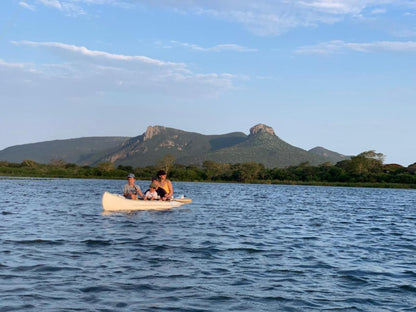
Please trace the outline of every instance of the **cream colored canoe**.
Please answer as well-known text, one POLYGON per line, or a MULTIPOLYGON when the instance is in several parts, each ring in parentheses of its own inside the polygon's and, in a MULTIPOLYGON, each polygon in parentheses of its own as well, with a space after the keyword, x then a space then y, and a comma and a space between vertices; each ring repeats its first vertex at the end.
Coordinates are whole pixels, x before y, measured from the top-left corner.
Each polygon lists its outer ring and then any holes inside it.
POLYGON ((175 198, 171 200, 176 201, 181 203, 186 204, 192 203, 192 199, 190 198, 175 198))
POLYGON ((127 211, 150 210, 167 210, 181 206, 192 201, 191 199, 187 198, 175 200, 168 201, 152 200, 154 201, 146 200, 136 200, 126 199, 124 196, 107 192, 104 192, 102 199, 102 203, 104 211, 127 211))

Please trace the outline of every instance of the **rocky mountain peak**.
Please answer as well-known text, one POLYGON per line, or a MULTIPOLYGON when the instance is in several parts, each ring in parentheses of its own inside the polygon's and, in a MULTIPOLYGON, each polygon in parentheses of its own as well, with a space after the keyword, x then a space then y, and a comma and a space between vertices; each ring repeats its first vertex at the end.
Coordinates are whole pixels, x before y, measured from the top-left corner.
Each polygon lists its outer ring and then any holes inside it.
POLYGON ((146 141, 151 139, 155 136, 159 134, 161 131, 166 129, 165 127, 159 126, 148 126, 148 127, 145 133, 144 138, 143 140, 146 141))
POLYGON ((250 135, 253 135, 259 133, 268 133, 274 135, 275 135, 273 128, 263 124, 259 124, 254 126, 250 129, 250 135))

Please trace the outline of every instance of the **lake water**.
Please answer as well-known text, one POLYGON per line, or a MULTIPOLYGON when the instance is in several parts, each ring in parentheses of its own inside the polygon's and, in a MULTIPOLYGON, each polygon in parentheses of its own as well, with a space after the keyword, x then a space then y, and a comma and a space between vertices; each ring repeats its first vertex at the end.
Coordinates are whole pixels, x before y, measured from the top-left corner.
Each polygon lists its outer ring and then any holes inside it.
MULTIPOLYGON (((0 311, 276 311, 416 311, 416 190, 346 188, 302 186, 186 183, 174 182, 175 194, 184 194, 193 199, 193 203, 170 211, 147 211, 128 213, 102 214, 101 197, 104 191, 120 193, 126 181, 58 179, 0 179, 0 311)), ((138 181, 143 191, 150 182, 138 181)))

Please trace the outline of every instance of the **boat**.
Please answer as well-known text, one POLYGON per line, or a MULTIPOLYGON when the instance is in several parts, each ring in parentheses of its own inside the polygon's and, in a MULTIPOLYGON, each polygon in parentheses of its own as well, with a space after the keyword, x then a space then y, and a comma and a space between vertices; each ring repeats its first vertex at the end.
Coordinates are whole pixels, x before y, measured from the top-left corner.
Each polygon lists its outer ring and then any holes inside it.
POLYGON ((183 198, 173 199, 168 201, 154 200, 135 200, 127 199, 123 196, 118 194, 113 194, 108 192, 104 192, 102 199, 102 204, 104 211, 114 212, 119 211, 129 211, 152 210, 167 210, 191 203, 193 199, 187 198, 183 198))

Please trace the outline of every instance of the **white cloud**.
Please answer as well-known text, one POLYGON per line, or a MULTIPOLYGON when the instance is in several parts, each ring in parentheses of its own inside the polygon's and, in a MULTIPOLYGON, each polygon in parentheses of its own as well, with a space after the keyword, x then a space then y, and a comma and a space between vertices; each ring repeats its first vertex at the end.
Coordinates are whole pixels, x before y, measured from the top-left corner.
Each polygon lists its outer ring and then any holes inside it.
POLYGON ((339 40, 334 41, 325 42, 315 45, 302 47, 296 50, 295 53, 300 54, 317 54, 326 55, 341 52, 348 51, 363 52, 367 53, 380 51, 403 52, 416 52, 416 41, 380 41, 368 43, 352 43, 346 42, 339 40))
POLYGON ((414 9, 416 5, 414 1, 402 0, 289 0, 259 0, 255 1, 249 0, 213 0, 209 1, 195 0, 144 0, 140 3, 147 3, 148 6, 154 6, 159 5, 176 10, 184 14, 204 15, 241 24, 254 33, 261 36, 278 35, 295 28, 304 27, 315 27, 321 24, 332 24, 343 20, 347 18, 355 18, 361 21, 365 17, 369 16, 373 18, 392 9, 398 10, 414 9))
MULTIPOLYGON (((28 4, 29 1, 25 2, 20 2, 19 5, 26 8, 30 9, 34 11, 37 5, 43 6, 51 9, 55 9, 63 13, 68 16, 78 16, 86 14, 86 13, 82 7, 83 4, 87 4, 95 1, 83 0, 38 0, 33 2, 32 0, 33 4, 28 4)), ((109 1, 100 1, 102 2, 97 2, 97 4, 105 4, 109 1)))
POLYGON ((276 11, 252 11, 238 10, 226 11, 204 10, 200 10, 198 13, 212 16, 226 20, 230 20, 244 25, 252 32, 259 36, 278 35, 283 33, 293 28, 310 25, 311 21, 307 19, 303 19, 297 16, 302 12, 296 13, 295 10, 291 7, 276 11))
POLYGON ((220 44, 210 47, 202 47, 198 45, 194 44, 181 42, 177 41, 171 41, 172 45, 188 48, 192 50, 204 52, 222 52, 226 51, 243 52, 254 52, 259 51, 256 49, 248 48, 235 44, 220 44))
POLYGON ((308 1, 299 1, 300 5, 310 8, 314 10, 331 14, 341 15, 350 14, 359 14, 364 9, 375 4, 385 3, 390 1, 359 0, 351 0, 347 1, 343 0, 310 0, 308 1))
MULTIPOLYGON (((136 8, 163 8, 180 14, 201 15, 216 19, 224 20, 242 25, 249 31, 258 36, 277 36, 297 28, 303 28, 316 27, 327 24, 331 25, 347 19, 355 19, 360 22, 366 21, 379 22, 387 33, 400 37, 409 36, 414 36, 414 30, 399 25, 400 31, 391 31, 395 25, 386 26, 380 19, 388 15, 390 10, 394 10, 396 15, 399 9, 405 14, 416 9, 416 2, 412 0, 277 0, 212 0, 208 1, 200 0, 77 0, 23 0, 20 5, 33 10, 39 5, 58 10, 67 16, 76 17, 89 14, 98 6, 110 6, 132 11, 136 8)), ((397 26, 401 21, 396 21, 397 26)))
POLYGON ((60 10, 64 9, 59 0, 39 0, 40 3, 47 7, 54 8, 60 10))
POLYGON ((12 64, 0 61, 0 81, 3 86, 3 90, 11 96, 15 96, 21 93, 19 89, 25 88, 25 95, 49 97, 73 96, 78 97, 117 92, 165 94, 178 97, 206 97, 215 96, 225 91, 233 88, 233 80, 238 77, 225 73, 211 73, 205 74, 192 72, 185 64, 164 61, 141 56, 134 56, 115 54, 102 51, 94 51, 87 48, 56 42, 44 42, 20 41, 13 44, 30 48, 43 48, 57 57, 60 61, 53 64, 12 64))
POLYGON ((100 5, 108 5, 115 6, 127 9, 133 8, 137 2, 134 0, 27 0, 19 2, 19 5, 25 8, 30 9, 33 11, 39 6, 41 6, 60 11, 66 15, 75 17, 87 14, 85 10, 93 5, 99 6, 100 5))
POLYGON ((278 35, 295 28, 306 27, 315 27, 321 24, 332 24, 343 20, 347 18, 354 18, 361 21, 368 16, 374 18, 383 12, 388 13, 389 10, 394 9, 406 10, 415 8, 415 2, 406 0, 289 0, 260 0, 256 1, 248 0, 213 0, 209 1, 193 0, 144 0, 140 3, 145 3, 149 6, 163 5, 164 7, 173 9, 184 14, 204 15, 241 24, 255 34, 262 36, 278 35))
POLYGON ((339 21, 348 16, 361 17, 366 14, 373 16, 385 12, 391 8, 414 9, 415 5, 414 1, 402 0, 289 0, 259 0, 255 1, 249 0, 213 0, 207 1, 197 0, 73 0, 36 0, 42 5, 60 10, 69 15, 75 15, 86 14, 85 10, 93 5, 108 5, 131 9, 136 6, 145 6, 152 7, 161 6, 182 14, 203 15, 226 20, 241 24, 257 35, 265 36, 270 35, 278 35, 297 27, 308 27, 322 24, 330 24, 339 21))
POLYGON ((386 14, 387 12, 387 10, 386 9, 376 8, 370 11, 372 12, 369 12, 373 15, 377 15, 386 14))
POLYGON ((19 1, 19 6, 24 8, 27 9, 32 10, 30 11, 35 11, 35 9, 36 9, 34 5, 31 5, 25 2, 21 1, 20 3, 19 1))
POLYGON ((143 56, 129 56, 117 54, 112 54, 107 52, 90 50, 85 47, 81 47, 57 42, 44 42, 22 41, 12 41, 13 44, 18 45, 22 45, 36 47, 45 47, 57 53, 64 58, 69 58, 72 60, 90 59, 92 61, 101 60, 127 62, 145 63, 150 64, 161 66, 168 66, 170 65, 183 68, 185 68, 185 65, 181 63, 177 63, 165 62, 147 57, 143 56))

